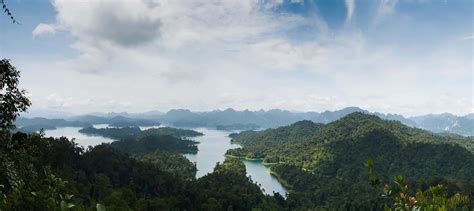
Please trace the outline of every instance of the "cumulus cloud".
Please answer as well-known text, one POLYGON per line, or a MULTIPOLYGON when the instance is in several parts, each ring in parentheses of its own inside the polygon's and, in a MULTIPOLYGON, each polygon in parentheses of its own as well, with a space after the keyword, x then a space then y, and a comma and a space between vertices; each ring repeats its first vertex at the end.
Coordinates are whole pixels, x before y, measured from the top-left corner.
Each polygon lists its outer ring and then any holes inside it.
POLYGON ((83 40, 110 42, 122 46, 133 46, 145 44, 155 39, 159 32, 160 25, 159 16, 159 11, 157 9, 157 5, 148 3, 140 0, 119 0, 115 1, 107 0, 94 1, 92 0, 80 1, 54 0, 54 6, 58 12, 57 16, 58 22, 61 26, 68 30, 75 36, 83 40))
MULTIPOLYGON (((381 111, 409 113, 425 110, 422 105, 428 105, 436 99, 434 92, 445 92, 456 93, 456 97, 465 99, 465 85, 456 85, 456 80, 469 85, 470 60, 454 48, 442 53, 446 45, 439 43, 428 52, 413 51, 405 44, 390 40, 394 29, 388 33, 380 32, 378 39, 366 35, 366 31, 352 27, 334 30, 317 11, 306 15, 278 10, 283 1, 264 1, 246 0, 234 1, 184 0, 90 0, 78 1, 54 0, 53 4, 57 12, 55 23, 38 25, 35 36, 52 32, 41 28, 48 26, 68 32, 76 39, 70 46, 79 54, 42 66, 29 68, 49 70, 32 79, 44 81, 56 81, 54 87, 43 87, 34 81, 30 81, 32 92, 37 96, 56 94, 48 99, 36 100, 46 106, 60 106, 77 112, 122 110, 139 111, 183 107, 199 110, 232 107, 239 109, 281 108, 295 110, 324 110, 356 105, 381 111), (438 81, 438 87, 433 87, 433 81, 438 81), (418 102, 412 106, 405 102, 418 102)), ((380 0, 372 10, 376 22, 395 14, 396 0, 380 0)), ((350 25, 355 14, 355 0, 346 0, 346 23, 350 25)), ((457 111, 469 110, 467 103, 452 104, 442 101, 436 110, 447 104, 457 111)), ((289 1, 298 4, 305 4, 300 1, 289 1)))
POLYGON ((32 32, 33 37, 36 37, 42 35, 51 34, 55 34, 56 32, 56 26, 49 24, 39 23, 32 32))

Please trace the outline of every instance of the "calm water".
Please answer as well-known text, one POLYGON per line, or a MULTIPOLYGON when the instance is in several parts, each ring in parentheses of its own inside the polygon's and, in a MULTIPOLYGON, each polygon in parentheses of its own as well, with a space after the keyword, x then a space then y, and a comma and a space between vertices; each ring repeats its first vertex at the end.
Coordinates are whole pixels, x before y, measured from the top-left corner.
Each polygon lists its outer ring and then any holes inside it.
MULTIPOLYGON (((194 130, 204 133, 204 136, 198 137, 195 139, 201 143, 197 146, 199 150, 197 154, 186 154, 185 156, 190 160, 196 163, 198 171, 196 177, 202 177, 208 173, 212 172, 217 162, 223 162, 225 159, 224 153, 229 149, 239 147, 239 145, 231 144, 230 139, 228 136, 229 133, 224 131, 212 130, 204 128, 194 128, 194 130)), ((273 192, 277 192, 284 196, 286 195, 287 191, 269 172, 269 167, 262 165, 260 161, 251 161, 243 160, 247 171, 247 175, 252 178, 253 181, 261 185, 263 191, 269 194, 273 194, 273 192)))
MULTIPOLYGON (((195 140, 200 142, 198 146, 199 150, 197 154, 184 154, 191 161, 196 163, 198 169, 197 174, 198 178, 212 172, 217 162, 223 162, 225 159, 224 153, 229 149, 239 147, 239 145, 231 144, 228 136, 229 132, 208 129, 204 128, 192 128, 204 134, 204 136, 197 137, 195 140)), ((273 192, 277 192, 284 196, 286 195, 287 191, 269 172, 269 168, 261 164, 261 161, 251 161, 243 160, 247 171, 247 175, 252 178, 253 181, 261 185, 263 191, 269 194, 273 194, 273 192)), ((75 142, 84 147, 97 145, 103 143, 108 143, 116 140, 99 136, 89 136, 78 132, 79 127, 65 127, 52 130, 45 130, 45 136, 59 137, 63 136, 70 139, 75 138, 75 142)), ((97 128, 104 128, 108 125, 93 125, 97 128)), ((150 128, 148 127, 141 127, 141 130, 150 128)))
MULTIPOLYGON (((75 138, 75 142, 80 145, 85 147, 98 145, 102 143, 108 143, 116 140, 111 139, 100 136, 91 136, 83 134, 78 132, 81 128, 82 127, 62 127, 52 130, 45 130, 45 136, 58 137, 68 137, 66 138, 71 139, 75 138)), ((104 128, 108 125, 94 125, 94 127, 99 128, 104 128)))

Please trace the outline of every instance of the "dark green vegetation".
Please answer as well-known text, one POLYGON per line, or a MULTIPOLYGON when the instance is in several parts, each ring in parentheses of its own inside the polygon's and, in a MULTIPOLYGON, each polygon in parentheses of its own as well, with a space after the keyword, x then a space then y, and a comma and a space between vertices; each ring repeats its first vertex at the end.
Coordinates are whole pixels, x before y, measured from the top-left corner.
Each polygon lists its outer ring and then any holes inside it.
POLYGON ((92 127, 87 127, 79 130, 79 132, 90 135, 97 135, 114 139, 121 140, 138 138, 142 138, 146 136, 150 136, 165 135, 172 136, 177 138, 192 137, 202 136, 203 134, 199 132, 193 130, 173 128, 169 127, 153 128, 141 131, 139 127, 122 127, 118 128, 114 127, 100 128, 99 129, 92 127))
POLYGON ((133 154, 144 154, 152 152, 158 149, 183 153, 193 153, 197 152, 197 142, 184 137, 193 137, 203 135, 201 133, 191 130, 171 128, 167 127, 161 128, 153 128, 142 131, 137 127, 109 128, 103 128, 97 129, 93 127, 87 127, 78 131, 82 133, 92 135, 98 135, 119 140, 111 143, 110 146, 126 153, 133 154))
POLYGON ((113 128, 115 127, 109 128, 100 128, 98 129, 91 126, 92 127, 88 127, 80 129, 79 132, 84 134, 91 135, 96 135, 114 139, 119 140, 132 139, 138 136, 139 135, 141 131, 139 127, 129 127, 113 128))
POLYGON ((159 168, 167 172, 171 173, 180 177, 183 177, 190 180, 194 179, 196 174, 197 169, 195 164, 189 161, 187 158, 180 154, 167 151, 160 150, 156 150, 156 151, 149 153, 141 155, 135 155, 134 157, 138 160, 148 163, 151 163, 155 165, 159 168))
POLYGON ((392 183, 381 186, 380 179, 377 175, 374 174, 374 164, 373 160, 369 159, 364 163, 368 170, 368 174, 369 184, 377 189, 379 189, 381 198, 388 202, 384 204, 383 209, 388 210, 394 209, 395 210, 468 210, 470 200, 468 195, 462 195, 458 193, 452 194, 452 192, 448 198, 448 189, 443 184, 439 184, 429 187, 424 191, 419 190, 414 192, 405 181, 403 177, 399 175, 394 177, 392 183))
MULTIPOLYGON (((2 59, 0 62, 0 128, 14 128, 14 122, 19 113, 25 111, 31 104, 30 100, 26 97, 26 91, 18 88, 20 73, 14 66, 10 64, 10 61, 6 59, 2 59)), ((14 20, 9 11, 8 13, 13 20, 14 20)), ((2 1, 4 7, 5 5, 2 1)))
POLYGON ((377 162, 377 166, 374 171, 379 176, 381 181, 390 181, 394 175, 404 175, 411 190, 426 189, 431 185, 441 184, 447 187, 448 195, 458 192, 474 198, 474 159, 472 138, 448 135, 437 135, 423 130, 408 127, 397 121, 391 121, 383 120, 376 116, 359 113, 353 113, 335 122, 325 125, 318 124, 307 121, 299 122, 287 127, 256 132, 244 132, 240 134, 232 134, 233 141, 242 145, 243 149, 229 150, 227 154, 237 156, 262 159, 268 163, 273 163, 271 170, 290 190, 288 201, 290 208, 312 208, 316 207, 337 208, 380 208, 385 201, 379 198, 376 190, 367 183, 367 173, 362 163, 367 159, 371 158, 377 162))
POLYGON ((158 150, 158 149, 170 151, 182 153, 196 153, 198 149, 197 150, 196 142, 192 140, 178 138, 173 136, 167 135, 149 135, 145 136, 140 136, 136 139, 125 139, 113 142, 108 145, 120 151, 130 154, 144 154, 152 152, 158 150))
POLYGON ((231 207, 237 210, 249 210, 255 207, 260 207, 269 209, 277 206, 277 199, 263 195, 258 186, 245 176, 243 166, 239 160, 227 161, 216 167, 217 171, 197 180, 190 177, 194 169, 179 169, 190 165, 188 161, 168 154, 168 152, 156 152, 137 158, 130 157, 106 145, 101 145, 84 150, 65 138, 56 139, 42 137, 42 135, 17 133, 12 136, 3 133, 0 139, 0 209, 11 210, 58 210, 62 208, 70 207, 75 210, 94 210, 98 203, 111 210, 165 210, 169 209, 192 210, 227 209, 231 207))
POLYGON ((192 130, 186 129, 182 129, 167 127, 163 127, 159 128, 153 128, 142 131, 141 136, 152 135, 150 134, 168 135, 180 138, 187 137, 195 137, 204 135, 205 134, 192 130))

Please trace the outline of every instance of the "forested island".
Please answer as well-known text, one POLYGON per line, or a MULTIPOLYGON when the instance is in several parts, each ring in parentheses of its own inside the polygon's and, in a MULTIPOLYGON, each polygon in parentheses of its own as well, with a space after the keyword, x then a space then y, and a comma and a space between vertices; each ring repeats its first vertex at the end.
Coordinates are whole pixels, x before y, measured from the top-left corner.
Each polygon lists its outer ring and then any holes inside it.
POLYGON ((143 131, 137 127, 126 127, 116 128, 112 127, 102 128, 87 127, 79 130, 80 133, 91 135, 97 135, 118 140, 114 142, 110 143, 111 146, 123 152, 133 154, 143 154, 154 151, 158 149, 164 149, 170 151, 185 153, 193 153, 197 152, 197 142, 186 138, 193 137, 204 135, 203 134, 193 130, 172 128, 168 127, 156 128, 151 128, 143 131))

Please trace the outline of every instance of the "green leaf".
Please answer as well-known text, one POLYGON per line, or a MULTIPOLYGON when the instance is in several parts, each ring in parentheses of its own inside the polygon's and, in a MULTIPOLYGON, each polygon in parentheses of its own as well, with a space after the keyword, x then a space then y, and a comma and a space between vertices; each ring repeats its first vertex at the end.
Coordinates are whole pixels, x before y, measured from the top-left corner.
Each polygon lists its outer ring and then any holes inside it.
POLYGON ((96 206, 96 210, 99 211, 106 211, 106 207, 104 205, 97 203, 96 206))

